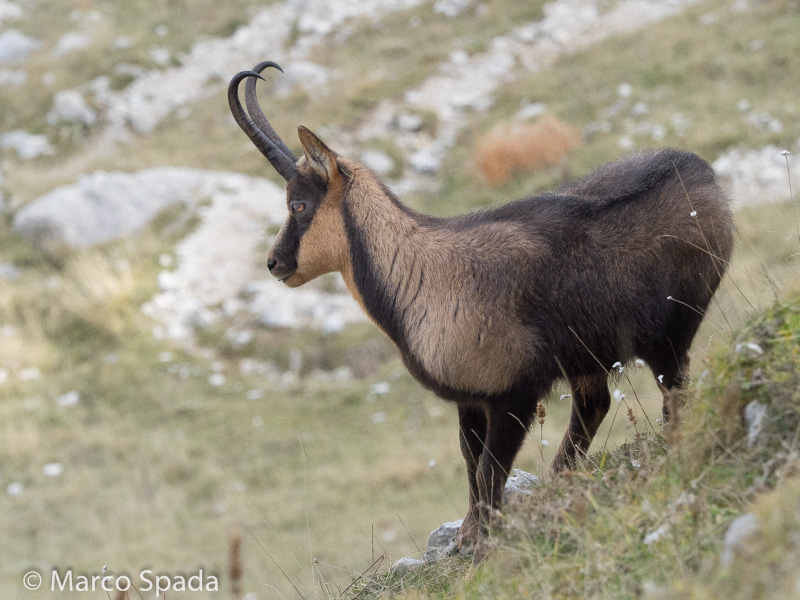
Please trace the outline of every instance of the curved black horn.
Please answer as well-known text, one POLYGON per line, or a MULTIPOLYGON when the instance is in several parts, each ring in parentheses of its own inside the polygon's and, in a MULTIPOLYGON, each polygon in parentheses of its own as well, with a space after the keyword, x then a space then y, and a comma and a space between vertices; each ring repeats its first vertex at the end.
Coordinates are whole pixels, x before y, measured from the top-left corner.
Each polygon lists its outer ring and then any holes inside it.
POLYGON ((231 80, 228 87, 228 102, 234 118, 239 126, 248 136, 261 153, 265 156, 280 175, 287 181, 291 178, 296 169, 295 162, 280 149, 251 119, 242 106, 238 96, 238 89, 242 80, 249 77, 262 78, 260 74, 252 71, 244 71, 235 75, 231 80))
MULTIPOLYGON (((256 78, 250 78, 246 80, 245 95, 245 100, 247 111, 251 118, 263 133, 267 135, 284 154, 296 163, 297 158, 281 139, 270 124, 265 115, 258 102, 256 92, 256 78)), ((282 68, 276 63, 272 61, 263 61, 254 67, 251 71, 256 73, 261 74, 263 70, 269 67, 273 67, 283 73, 282 68)))

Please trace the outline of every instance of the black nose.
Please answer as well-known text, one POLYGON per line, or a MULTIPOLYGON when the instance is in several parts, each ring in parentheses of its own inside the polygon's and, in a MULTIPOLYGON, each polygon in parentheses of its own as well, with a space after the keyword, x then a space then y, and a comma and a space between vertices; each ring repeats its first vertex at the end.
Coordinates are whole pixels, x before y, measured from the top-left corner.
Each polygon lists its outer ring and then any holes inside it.
POLYGON ((277 264, 277 260, 273 258, 269 258, 267 262, 267 263, 268 268, 271 272, 277 264))

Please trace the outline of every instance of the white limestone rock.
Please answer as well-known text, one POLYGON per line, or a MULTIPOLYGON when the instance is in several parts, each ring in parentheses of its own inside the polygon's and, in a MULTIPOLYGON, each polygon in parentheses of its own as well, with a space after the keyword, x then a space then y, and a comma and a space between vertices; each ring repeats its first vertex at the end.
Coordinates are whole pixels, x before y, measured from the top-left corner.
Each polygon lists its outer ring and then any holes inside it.
POLYGON ((55 94, 52 108, 47 116, 47 122, 51 125, 56 125, 63 122, 70 123, 78 123, 88 127, 93 125, 97 120, 97 113, 86 101, 81 93, 76 90, 61 90, 55 94))
POLYGON ((395 574, 403 574, 421 567, 425 565, 424 561, 410 557, 404 557, 393 563, 390 568, 390 571, 395 574))
POLYGON ((431 562, 447 558, 455 553, 455 538, 463 522, 463 518, 456 521, 444 523, 430 534, 424 557, 424 562, 431 562))
POLYGON ((41 42, 15 29, 11 29, 0 33, 0 64, 17 63, 23 62, 34 52, 41 48, 41 42))
POLYGON ((14 130, 0 135, 0 148, 14 150, 22 160, 28 160, 40 157, 54 154, 55 150, 51 145, 47 136, 42 134, 31 134, 22 130, 14 130))
POLYGON ((503 495, 503 503, 508 504, 515 501, 519 501, 531 496, 534 488, 540 484, 540 480, 537 476, 519 469, 514 468, 507 480, 503 495))
POLYGON ((725 536, 723 549, 720 556, 720 563, 724 566, 730 566, 737 555, 746 543, 759 529, 759 525, 755 515, 751 513, 747 513, 738 517, 732 521, 727 530, 725 536))

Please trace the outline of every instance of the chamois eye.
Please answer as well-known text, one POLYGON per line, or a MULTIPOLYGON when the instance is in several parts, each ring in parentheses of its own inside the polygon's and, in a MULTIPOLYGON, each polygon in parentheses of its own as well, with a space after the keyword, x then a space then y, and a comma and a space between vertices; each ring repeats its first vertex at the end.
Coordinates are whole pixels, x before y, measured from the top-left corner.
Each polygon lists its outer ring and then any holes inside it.
POLYGON ((293 213, 297 214, 301 213, 305 210, 307 206, 305 202, 297 201, 299 202, 292 202, 291 205, 291 209, 293 213))

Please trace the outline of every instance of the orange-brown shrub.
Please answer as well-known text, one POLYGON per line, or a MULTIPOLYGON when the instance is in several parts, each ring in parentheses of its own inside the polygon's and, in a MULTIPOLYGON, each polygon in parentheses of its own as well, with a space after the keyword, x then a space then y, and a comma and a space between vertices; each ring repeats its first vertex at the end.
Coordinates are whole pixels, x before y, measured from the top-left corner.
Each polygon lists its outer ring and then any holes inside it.
POLYGON ((499 185, 509 180, 514 173, 526 170, 535 170, 559 164, 565 159, 569 152, 580 145, 581 138, 578 130, 551 115, 546 115, 532 123, 501 124, 495 127, 476 143, 474 155, 475 164, 490 184, 499 185))

